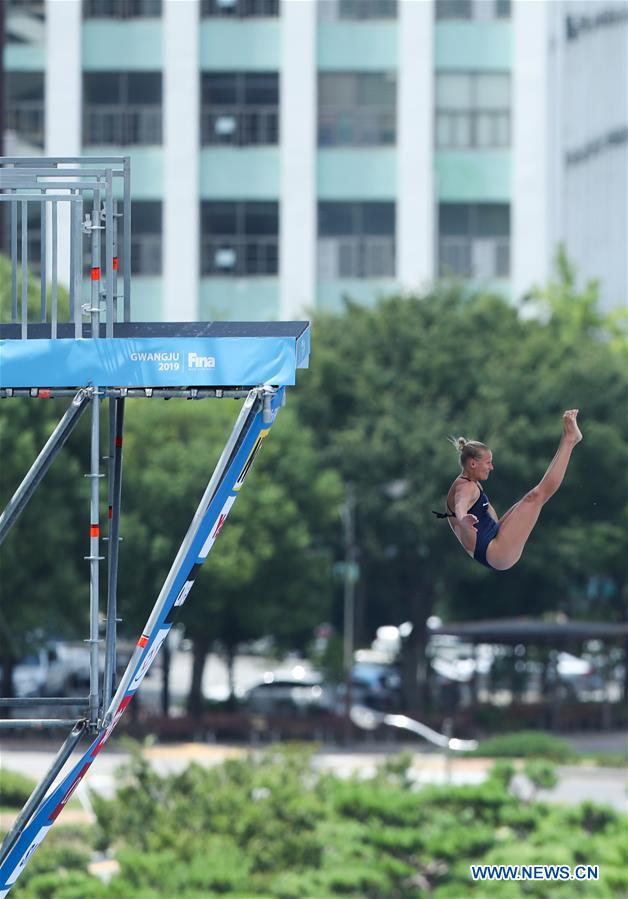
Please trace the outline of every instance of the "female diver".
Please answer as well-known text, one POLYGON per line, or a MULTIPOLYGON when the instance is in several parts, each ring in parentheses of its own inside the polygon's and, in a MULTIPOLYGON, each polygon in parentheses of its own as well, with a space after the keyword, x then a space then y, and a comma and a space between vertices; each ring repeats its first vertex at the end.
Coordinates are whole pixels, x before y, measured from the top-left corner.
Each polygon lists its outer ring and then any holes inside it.
POLYGON ((542 507, 561 485, 574 447, 583 438, 577 423, 578 409, 566 411, 563 415, 563 433, 557 452, 540 482, 499 519, 480 485, 493 469, 491 449, 483 443, 462 438, 453 441, 459 452, 462 472, 451 485, 447 497, 447 513, 434 513, 438 517, 447 519, 458 540, 469 555, 491 570, 507 570, 516 564, 537 521, 542 507))

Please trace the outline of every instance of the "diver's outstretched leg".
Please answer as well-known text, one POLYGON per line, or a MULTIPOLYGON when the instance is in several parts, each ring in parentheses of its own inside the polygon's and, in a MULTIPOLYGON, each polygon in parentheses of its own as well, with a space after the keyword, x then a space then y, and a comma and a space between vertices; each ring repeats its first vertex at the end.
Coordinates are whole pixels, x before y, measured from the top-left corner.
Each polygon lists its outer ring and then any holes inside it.
POLYGON ((498 570, 505 570, 513 566, 520 558, 526 543, 538 519, 542 507, 559 488, 565 475, 572 451, 576 444, 583 439, 577 424, 578 409, 566 411, 563 416, 563 435, 556 453, 541 481, 501 518, 499 534, 490 543, 487 552, 487 560, 492 567, 498 570))

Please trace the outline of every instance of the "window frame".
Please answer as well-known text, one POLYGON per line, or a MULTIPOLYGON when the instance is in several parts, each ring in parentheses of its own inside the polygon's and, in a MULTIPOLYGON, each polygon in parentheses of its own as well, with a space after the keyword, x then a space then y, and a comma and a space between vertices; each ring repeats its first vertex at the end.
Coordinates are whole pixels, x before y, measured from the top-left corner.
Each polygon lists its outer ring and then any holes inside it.
POLYGON ((319 148, 349 147, 394 147, 397 143, 398 78, 396 72, 391 70, 373 72, 369 71, 318 71, 317 76, 318 93, 317 108, 317 143, 319 148), (393 103, 380 102, 374 103, 360 102, 361 88, 367 78, 380 78, 383 84, 387 80, 393 83, 393 103), (324 94, 333 96, 339 91, 324 89, 324 82, 334 78, 345 78, 351 89, 347 91, 348 99, 337 103, 321 100, 324 94))
POLYGON ((512 209, 510 203, 440 203, 438 209, 438 277, 456 277, 466 279, 508 279, 511 274, 511 263, 510 259, 512 224, 512 209), (443 207, 459 207, 466 212, 466 227, 457 233, 453 230, 445 234, 441 226, 444 216, 443 207), (473 270, 474 255, 482 248, 491 248, 493 255, 493 271, 487 275, 476 275, 473 270), (492 233, 483 227, 481 222, 482 212, 486 213, 487 220, 490 209, 507 214, 507 230, 500 234, 496 228, 492 233), (456 254, 462 259, 462 265, 454 266, 445 265, 444 258, 456 254))
POLYGON ((200 262, 200 278, 226 277, 230 278, 279 277, 280 204, 278 200, 220 200, 202 199, 201 203, 200 218, 200 241, 201 245, 200 262), (221 206, 230 207, 235 217, 235 225, 233 233, 213 233, 205 229, 205 220, 211 206, 221 206), (263 206, 273 210, 277 228, 269 233, 247 231, 247 217, 263 206), (234 264, 218 265, 217 258, 220 252, 228 255, 233 254, 234 264))
POLYGON ((163 146, 163 73, 159 71, 133 71, 126 70, 111 72, 83 72, 82 146, 163 146), (102 75, 118 78, 118 101, 105 103, 90 101, 87 97, 89 80, 103 77, 102 75), (131 79, 151 75, 159 83, 159 102, 138 102, 129 100, 131 79), (140 140, 136 135, 142 135, 142 131, 145 136, 140 140), (109 140, 109 132, 113 136, 109 140), (96 140, 99 135, 102 139, 96 140))
POLYGON ((279 71, 201 71, 200 136, 201 146, 277 146, 279 142, 281 78, 279 71), (224 104, 204 100, 206 88, 211 78, 229 78, 234 80, 234 102, 224 104), (276 88, 276 102, 261 104, 251 102, 247 95, 252 81, 261 76, 273 77, 276 88), (232 128, 224 132, 224 139, 220 139, 219 128, 221 118, 232 128))
POLYGON ((396 274, 396 226, 397 212, 395 200, 377 201, 317 201, 317 260, 318 279, 322 281, 350 278, 364 280, 394 278, 396 274), (366 227, 367 215, 375 206, 386 207, 387 211, 392 213, 392 227, 386 231, 366 227), (351 226, 346 230, 327 229, 322 223, 326 209, 337 211, 344 206, 351 226), (330 278, 327 274, 328 261, 330 257, 334 260, 332 266, 334 273, 330 278))
POLYGON ((443 69, 435 72, 434 81, 434 145, 436 150, 481 150, 506 149, 512 146, 512 79, 511 72, 507 70, 488 72, 480 70, 460 70, 443 69), (438 79, 446 76, 467 77, 469 80, 470 102, 468 107, 456 106, 441 106, 438 97, 438 79), (480 79, 487 76, 501 76, 507 80, 508 94, 508 105, 500 108, 491 108, 480 105, 478 100, 480 79), (452 124, 449 125, 449 140, 441 141, 439 131, 439 122, 445 118, 452 122, 456 120, 468 121, 469 138, 467 142, 461 143, 451 140, 452 124), (507 133, 505 141, 501 141, 497 135, 489 143, 480 141, 478 133, 480 120, 486 117, 491 120, 493 135, 498 134, 500 126, 505 122, 507 133))

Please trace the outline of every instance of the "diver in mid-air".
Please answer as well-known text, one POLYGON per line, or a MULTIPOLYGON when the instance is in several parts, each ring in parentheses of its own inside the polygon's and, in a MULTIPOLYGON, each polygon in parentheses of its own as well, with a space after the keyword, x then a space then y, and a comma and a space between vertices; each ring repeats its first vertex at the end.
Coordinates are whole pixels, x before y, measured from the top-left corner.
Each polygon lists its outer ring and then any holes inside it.
POLYGON ((434 513, 440 518, 447 518, 453 531, 467 553, 480 563, 493 570, 505 570, 513 567, 520 558, 526 543, 538 519, 543 506, 562 484, 574 446, 583 439, 577 423, 578 409, 564 411, 563 417, 563 433, 556 453, 541 481, 527 493, 499 519, 481 485, 493 469, 493 456, 489 447, 478 441, 469 441, 461 437, 452 441, 458 450, 462 472, 454 481, 447 493, 447 513, 434 513))

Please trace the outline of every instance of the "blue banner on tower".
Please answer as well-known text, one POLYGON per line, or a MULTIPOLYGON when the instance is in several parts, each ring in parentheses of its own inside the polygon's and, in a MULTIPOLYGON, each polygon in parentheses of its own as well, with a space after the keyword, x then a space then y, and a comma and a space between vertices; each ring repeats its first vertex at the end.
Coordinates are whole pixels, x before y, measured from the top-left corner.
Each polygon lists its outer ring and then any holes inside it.
POLYGON ((266 383, 281 386, 294 385, 297 367, 307 367, 309 352, 309 331, 300 340, 290 336, 272 336, 262 340, 252 337, 217 338, 209 337, 155 337, 0 340, 0 388, 38 387, 79 387, 93 385, 108 387, 230 386, 252 386, 266 383))

